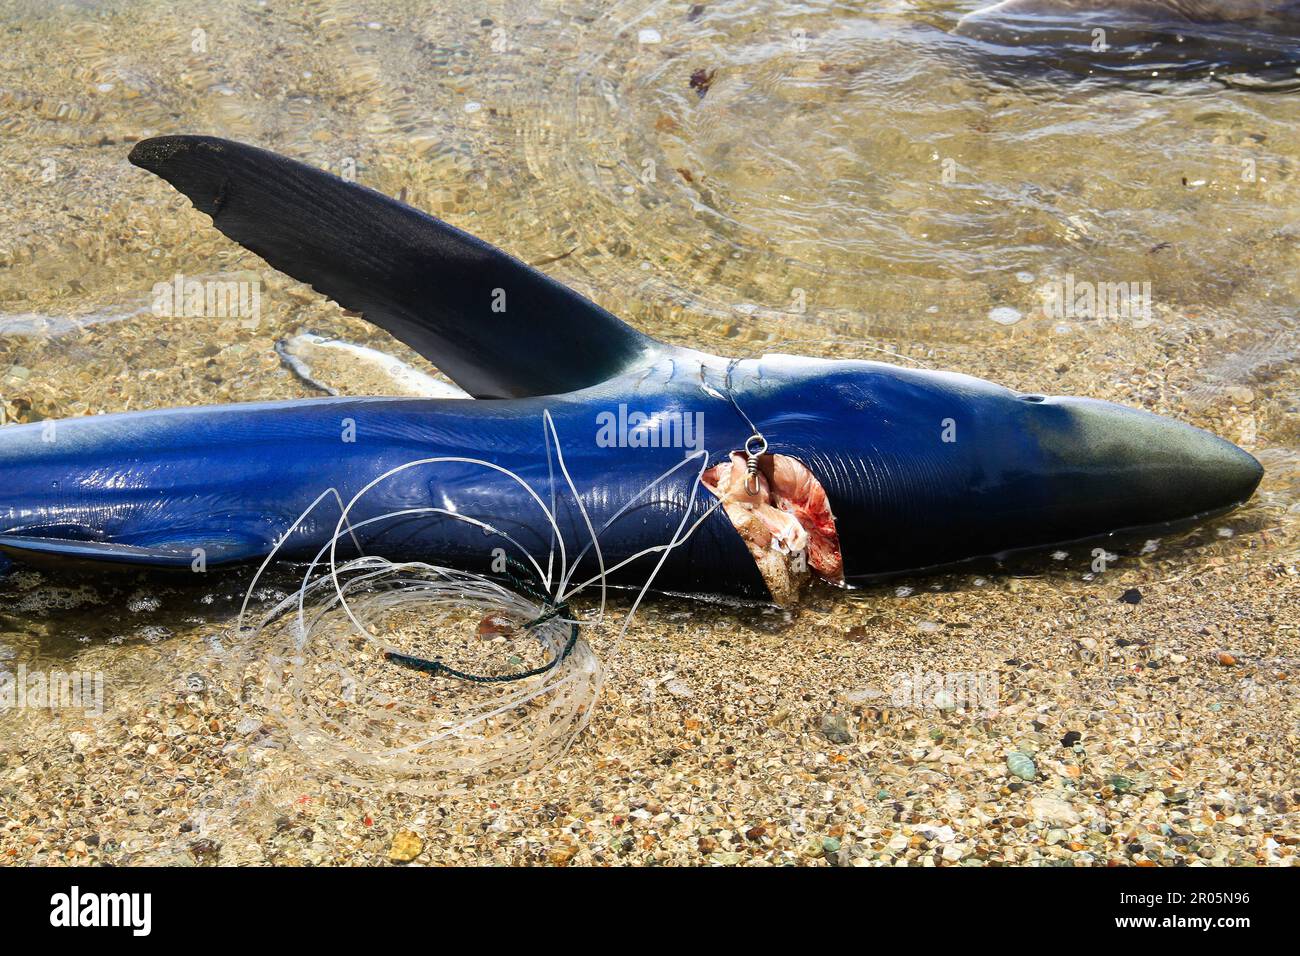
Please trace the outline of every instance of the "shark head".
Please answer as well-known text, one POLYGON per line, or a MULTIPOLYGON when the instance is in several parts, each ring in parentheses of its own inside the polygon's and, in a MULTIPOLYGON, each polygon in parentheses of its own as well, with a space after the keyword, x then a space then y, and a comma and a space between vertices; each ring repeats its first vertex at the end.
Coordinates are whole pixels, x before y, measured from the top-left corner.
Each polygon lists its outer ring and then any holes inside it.
POLYGON ((1025 394, 965 375, 908 369, 876 362, 830 361, 766 355, 740 390, 748 411, 774 451, 799 459, 824 488, 835 516, 847 579, 946 565, 973 558, 1062 545, 1122 533, 1153 535, 1233 509, 1251 497, 1264 471, 1249 453, 1207 432, 1178 421, 1103 400, 1025 394))

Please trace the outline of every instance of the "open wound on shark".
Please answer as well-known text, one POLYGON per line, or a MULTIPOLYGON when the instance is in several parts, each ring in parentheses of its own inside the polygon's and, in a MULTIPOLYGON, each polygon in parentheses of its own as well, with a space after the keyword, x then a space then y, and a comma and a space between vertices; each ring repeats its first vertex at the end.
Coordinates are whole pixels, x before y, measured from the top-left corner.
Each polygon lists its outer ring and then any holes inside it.
POLYGON ((785 606, 796 602, 801 589, 813 575, 832 584, 844 583, 843 561, 831 506, 824 490, 813 474, 797 460, 784 455, 760 455, 752 458, 737 452, 704 474, 704 485, 720 500, 727 515, 749 549, 775 603, 785 606))

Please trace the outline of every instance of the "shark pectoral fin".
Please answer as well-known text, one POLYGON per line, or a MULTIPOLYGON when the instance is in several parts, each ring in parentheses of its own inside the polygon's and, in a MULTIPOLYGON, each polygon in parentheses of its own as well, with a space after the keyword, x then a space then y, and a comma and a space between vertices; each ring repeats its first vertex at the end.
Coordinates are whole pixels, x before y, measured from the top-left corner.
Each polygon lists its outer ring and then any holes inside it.
POLYGON ((269 550, 264 543, 250 540, 175 540, 147 545, 86 541, 62 538, 15 535, 0 535, 0 553, 23 564, 58 569, 81 566, 191 570, 263 556, 269 550))
POLYGON ((485 242, 391 198, 308 165, 251 146, 206 136, 167 136, 142 141, 130 152, 130 162, 167 180, 210 217, 219 230, 281 270, 373 322, 420 353, 476 398, 509 398, 562 393, 597 384, 640 364, 655 343, 578 293, 485 242))

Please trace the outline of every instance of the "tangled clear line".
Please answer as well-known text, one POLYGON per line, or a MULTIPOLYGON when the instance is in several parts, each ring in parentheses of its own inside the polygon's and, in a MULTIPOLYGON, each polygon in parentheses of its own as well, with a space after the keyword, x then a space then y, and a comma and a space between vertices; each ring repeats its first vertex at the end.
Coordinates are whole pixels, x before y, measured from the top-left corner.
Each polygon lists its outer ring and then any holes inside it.
POLYGON ((260 565, 246 592, 236 624, 242 649, 262 648, 239 661, 259 673, 268 713, 312 768, 347 783, 429 795, 465 791, 539 769, 564 755, 588 723, 632 619, 671 551, 685 543, 721 503, 715 502, 690 523, 708 461, 706 450, 695 451, 643 487, 596 529, 568 470, 551 415, 546 410, 542 419, 550 487, 550 505, 518 474, 493 462, 464 456, 436 456, 409 461, 375 477, 345 503, 336 488, 326 489, 300 514, 260 565), (352 511, 376 486, 409 469, 452 464, 482 467, 512 480, 537 508, 551 530, 544 564, 506 532, 473 516, 434 506, 403 508, 353 523, 352 511), (464 521, 506 541, 524 557, 537 585, 416 561, 394 561, 366 552, 357 533, 370 525, 413 516, 464 521), (505 678, 456 680, 457 671, 396 646, 387 636, 452 642, 455 635, 472 640, 474 626, 490 618, 508 621, 552 663, 505 678), (695 474, 689 498, 670 540, 646 548, 607 567, 599 537, 662 482, 693 466, 695 474), (285 543, 316 508, 332 497, 341 511, 332 535, 307 566, 300 586, 251 625, 244 622, 257 585, 285 543), (640 558, 660 555, 616 629, 607 619, 609 575, 640 558), (572 559, 557 520, 557 467, 580 515, 589 540, 572 559), (595 617, 584 621, 570 610, 569 599, 598 584, 599 602, 595 617), (593 551, 599 572, 581 583, 572 583, 580 563, 593 551), (590 639, 609 630, 614 635, 601 663, 590 639), (338 542, 349 537, 361 557, 339 563, 338 542))

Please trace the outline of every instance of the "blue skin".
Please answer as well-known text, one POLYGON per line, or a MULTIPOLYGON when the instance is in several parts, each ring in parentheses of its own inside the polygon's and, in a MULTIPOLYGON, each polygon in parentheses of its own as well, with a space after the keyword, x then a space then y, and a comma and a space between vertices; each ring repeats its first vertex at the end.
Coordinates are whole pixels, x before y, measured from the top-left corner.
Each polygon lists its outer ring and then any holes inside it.
MULTIPOLYGON (((66 565, 80 560, 189 569, 195 547, 204 549, 207 567, 261 558, 319 493, 334 486, 346 501, 382 472, 416 459, 445 455, 484 458, 515 472, 549 502, 550 488, 542 415, 550 411, 571 476, 596 527, 687 454, 680 448, 600 448, 598 416, 626 404, 631 411, 701 413, 710 466, 743 446, 751 431, 737 407, 764 433, 771 451, 801 460, 824 486, 835 514, 849 583, 1021 549, 1047 547, 1119 530, 1152 529, 1225 511, 1249 498, 1263 472, 1251 455, 1199 429, 1106 402, 1024 395, 965 375, 910 370, 880 363, 767 356, 729 368, 726 360, 685 349, 654 346, 642 367, 598 385, 556 396, 474 401, 374 398, 308 400, 97 416, 58 422, 51 442, 44 423, 0 429, 0 549, 22 561, 66 565), (348 418, 355 422, 355 442, 343 441, 348 418)), ((402 508, 437 506, 474 516, 508 533, 545 565, 549 529, 535 503, 507 478, 470 464, 437 464, 410 469, 379 485, 351 513, 355 521, 402 508)), ((661 588, 762 598, 768 593, 745 546, 719 508, 670 556, 655 584, 661 588)), ((396 519, 362 529, 366 550, 395 559, 417 559, 487 572, 496 546, 522 559, 515 547, 464 522, 424 516, 396 519)), ((680 470, 600 536, 606 565, 673 538, 699 471, 694 463, 680 470)), ((311 559, 334 533, 339 508, 324 504, 285 541, 282 556, 311 559)), ((571 558, 590 538, 558 472, 558 519, 571 558)), ((643 581, 657 556, 634 563, 614 580, 643 581)), ((703 515, 715 499, 701 490, 691 520, 703 515)), ((587 554, 575 582, 596 574, 594 554, 587 554)), ((356 553, 340 541, 340 556, 356 553)))
MULTIPOLYGON (((477 400, 334 399, 109 415, 0 429, 0 553, 31 564, 203 568, 263 558, 321 493, 333 487, 346 502, 381 474, 415 460, 446 456, 485 459, 520 476, 546 502, 553 496, 542 417, 549 410, 577 492, 597 529, 635 501, 600 537, 607 566, 671 541, 683 521, 703 520, 685 545, 670 552, 655 584, 673 590, 766 597, 768 592, 743 541, 706 491, 692 497, 701 461, 680 469, 641 500, 636 496, 685 457, 682 447, 604 447, 599 418, 620 408, 649 415, 703 416, 703 446, 710 466, 745 446, 755 426, 774 452, 801 460, 824 487, 835 516, 848 582, 1203 517, 1245 502, 1263 475, 1255 459, 1225 441, 1185 425, 1104 402, 1027 396, 970 377, 870 363, 773 356, 742 363, 655 342, 572 290, 481 240, 374 191, 254 146, 187 134, 144 140, 128 158, 181 191, 227 236, 396 336, 433 362, 477 400)), ((349 515, 355 524, 401 509, 436 507, 488 523, 543 563, 550 546, 550 526, 536 502, 510 479, 481 466, 443 463, 404 470, 376 487, 349 515)), ((371 553, 487 571, 505 540, 451 517, 407 515, 364 526, 361 543, 371 553)), ((327 501, 287 537, 277 556, 310 560, 335 533, 338 507, 327 501)), ((560 493, 556 518, 570 558, 589 543, 587 526, 568 494, 560 493)), ((628 565, 614 581, 643 582, 659 557, 652 554, 628 565)), ((582 582, 598 571, 590 551, 573 579, 582 582)))

